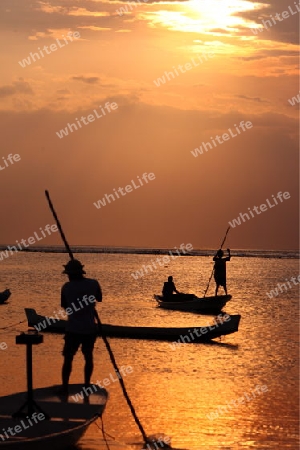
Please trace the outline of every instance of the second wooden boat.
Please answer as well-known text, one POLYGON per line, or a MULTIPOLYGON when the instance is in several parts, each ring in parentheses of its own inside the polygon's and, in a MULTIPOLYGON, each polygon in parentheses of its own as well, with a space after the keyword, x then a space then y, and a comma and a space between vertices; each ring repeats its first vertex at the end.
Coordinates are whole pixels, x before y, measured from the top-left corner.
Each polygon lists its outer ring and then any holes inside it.
POLYGON ((157 302, 159 307, 166 309, 174 310, 189 311, 196 311, 200 312, 204 314, 218 314, 226 304, 232 297, 231 295, 227 295, 215 296, 211 297, 199 298, 192 294, 176 294, 171 297, 172 301, 167 300, 162 296, 158 295, 154 295, 154 297, 157 302))
MULTIPOLYGON (((199 330, 206 328, 206 332, 201 332, 194 336, 193 342, 206 342, 218 337, 234 333, 238 331, 241 315, 227 315, 228 320, 225 321, 219 320, 210 325, 209 324, 195 327, 172 328, 160 327, 145 327, 125 326, 102 324, 102 329, 105 336, 124 339, 140 339, 151 340, 176 341, 182 337, 187 335, 193 328, 199 330)), ((25 307, 25 311, 29 326, 35 328, 38 332, 65 333, 66 320, 59 320, 54 318, 38 315, 34 309, 25 307)))

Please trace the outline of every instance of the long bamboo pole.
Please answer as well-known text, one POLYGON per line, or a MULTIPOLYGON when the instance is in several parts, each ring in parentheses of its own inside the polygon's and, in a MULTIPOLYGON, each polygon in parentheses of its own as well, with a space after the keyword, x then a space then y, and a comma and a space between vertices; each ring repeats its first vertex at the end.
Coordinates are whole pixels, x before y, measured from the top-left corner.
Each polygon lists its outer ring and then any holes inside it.
MULTIPOLYGON (((123 393, 134 419, 142 435, 145 445, 151 441, 147 436, 141 423, 136 413, 127 391, 125 385, 124 381, 120 372, 112 350, 108 341, 106 337, 103 332, 102 324, 99 315, 95 309, 95 315, 98 325, 100 334, 107 350, 109 354, 110 359, 114 368, 118 375, 118 379, 120 383, 123 393)), ((56 213, 50 197, 49 193, 46 189, 45 194, 47 199, 51 210, 55 220, 62 239, 67 250, 71 260, 75 259, 62 229, 60 222, 56 213)))

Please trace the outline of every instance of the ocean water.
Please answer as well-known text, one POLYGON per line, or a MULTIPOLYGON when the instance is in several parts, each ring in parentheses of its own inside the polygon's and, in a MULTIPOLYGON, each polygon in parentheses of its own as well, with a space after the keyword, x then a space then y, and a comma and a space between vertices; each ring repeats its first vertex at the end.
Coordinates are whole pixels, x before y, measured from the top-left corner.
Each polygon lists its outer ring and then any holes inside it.
MULTIPOLYGON (((299 275, 298 252, 262 252, 232 251, 232 259, 227 266, 228 291, 233 297, 224 310, 230 314, 242 314, 238 333, 224 337, 213 344, 183 344, 175 349, 167 342, 109 339, 119 366, 131 366, 133 372, 125 376, 125 383, 140 420, 147 434, 163 433, 170 438, 174 448, 197 450, 244 450, 257 449, 296 450, 299 446, 298 430, 299 404, 299 288, 290 279, 299 275), (272 299, 266 294, 285 281, 286 285, 272 299)), ((85 265, 87 276, 97 278, 102 286, 104 297, 98 309, 102 322, 114 324, 173 327, 180 326, 193 327, 206 326, 214 317, 185 312, 167 311, 156 308, 153 293, 159 293, 168 275, 173 275, 178 290, 202 295, 212 270, 212 253, 208 251, 191 257, 178 257, 165 266, 159 266, 136 280, 131 274, 156 260, 157 254, 134 254, 132 248, 125 253, 100 253, 81 248, 80 258, 85 265)), ((27 329, 23 307, 34 307, 39 314, 51 316, 60 308, 60 286, 67 280, 61 269, 68 259, 66 253, 19 252, 0 262, 1 266, 0 290, 10 287, 12 294, 7 305, 0 306, 0 343, 5 342, 8 349, 0 351, 0 394, 4 395, 25 389, 25 347, 15 344, 15 335, 27 329)), ((120 441, 128 443, 142 442, 140 434, 131 416, 118 383, 113 382, 107 387, 110 397, 103 419, 106 431, 120 441)), ((61 351, 63 343, 62 335, 44 334, 44 344, 34 347, 34 387, 41 387, 59 383, 62 360, 61 351)), ((114 373, 102 340, 98 338, 95 349, 95 365, 93 381, 101 381, 114 373)), ((79 444, 82 450, 97 450, 102 434, 94 424, 79 444)), ((75 359, 71 380, 75 383, 83 381, 83 358, 79 352, 75 359)), ((214 294, 213 280, 208 294, 214 294)))

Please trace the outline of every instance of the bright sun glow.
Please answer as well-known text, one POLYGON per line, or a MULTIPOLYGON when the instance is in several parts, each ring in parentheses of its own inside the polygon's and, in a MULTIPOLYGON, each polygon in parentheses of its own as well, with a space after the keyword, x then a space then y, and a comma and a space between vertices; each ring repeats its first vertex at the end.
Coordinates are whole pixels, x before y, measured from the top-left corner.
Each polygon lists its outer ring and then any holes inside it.
POLYGON ((239 27, 250 27, 256 25, 236 15, 237 13, 259 9, 263 3, 254 3, 244 0, 190 0, 189 2, 180 5, 180 10, 176 11, 159 10, 151 14, 150 12, 153 25, 161 25, 175 31, 190 32, 195 32, 213 35, 231 35, 239 31, 239 27))

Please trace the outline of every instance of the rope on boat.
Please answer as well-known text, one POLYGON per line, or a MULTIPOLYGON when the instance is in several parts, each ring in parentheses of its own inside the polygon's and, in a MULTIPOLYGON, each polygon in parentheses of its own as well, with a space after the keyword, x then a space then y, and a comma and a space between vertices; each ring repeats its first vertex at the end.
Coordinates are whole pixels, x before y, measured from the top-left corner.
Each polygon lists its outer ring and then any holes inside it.
POLYGON ((98 428, 102 430, 103 429, 104 434, 113 440, 116 441, 116 438, 110 434, 106 431, 104 429, 103 416, 99 417, 101 420, 102 424, 102 428, 101 429, 96 421, 95 423, 98 427, 98 428))
POLYGON ((9 328, 13 327, 22 323, 26 322, 26 320, 22 320, 24 321, 21 321, 17 323, 10 325, 9 326, 0 328, 0 330, 5 330, 9 328))
POLYGON ((113 438, 114 440, 114 438, 107 433, 105 432, 104 427, 103 417, 101 416, 100 415, 101 425, 101 429, 99 426, 97 422, 95 422, 98 427, 102 432, 103 438, 105 442, 107 449, 110 450, 110 449, 106 436, 107 435, 113 438))

